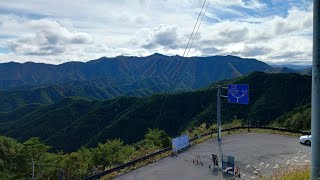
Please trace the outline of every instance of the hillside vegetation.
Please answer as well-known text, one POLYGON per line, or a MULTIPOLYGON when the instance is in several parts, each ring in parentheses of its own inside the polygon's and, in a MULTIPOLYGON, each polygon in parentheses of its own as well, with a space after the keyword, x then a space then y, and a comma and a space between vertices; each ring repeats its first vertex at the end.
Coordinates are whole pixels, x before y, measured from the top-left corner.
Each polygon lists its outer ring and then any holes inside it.
POLYGON ((295 130, 310 131, 311 127, 311 106, 312 105, 308 104, 307 105, 297 108, 281 116, 274 121, 271 126, 279 127, 283 127, 283 128, 295 130))
POLYGON ((146 154, 154 152, 158 149, 170 146, 171 139, 162 131, 157 129, 153 130, 149 129, 145 136, 144 140, 140 141, 138 145, 130 145, 124 144, 120 139, 108 140, 100 143, 95 147, 90 149, 83 147, 76 151, 68 154, 62 152, 54 153, 47 152, 52 148, 43 143, 37 138, 32 138, 22 143, 20 143, 11 138, 0 136, 0 179, 7 180, 20 180, 31 179, 32 169, 32 160, 34 161, 35 177, 36 180, 51 179, 60 179, 60 174, 63 173, 63 179, 70 180, 80 179, 91 174, 97 173, 143 156, 146 154))
MULTIPOLYGON (((101 100, 110 99, 115 97, 124 96, 133 96, 144 97, 149 96, 156 93, 165 92, 169 91, 169 85, 157 79, 147 78, 149 79, 142 80, 136 81, 138 80, 124 80, 121 84, 117 85, 116 83, 112 82, 108 79, 96 79, 88 81, 73 81, 66 83, 34 86, 30 86, 22 87, 12 90, 0 90, 0 112, 7 112, 18 109, 18 108, 33 104, 37 104, 48 105, 59 101, 64 98, 71 97, 81 97, 93 100, 96 99, 101 100)), ((185 90, 191 90, 191 87, 186 87, 185 90)))
MULTIPOLYGON (((73 151, 82 146, 95 146, 100 142, 104 142, 108 139, 120 138, 126 143, 132 143, 141 140, 149 128, 158 128, 163 130, 172 138, 187 128, 204 123, 211 124, 216 122, 216 88, 218 84, 226 84, 230 83, 249 84, 250 88, 250 101, 249 105, 228 104, 224 98, 222 102, 222 120, 224 124, 230 122, 235 118, 244 120, 252 125, 268 125, 277 118, 288 113, 294 109, 310 103, 311 85, 311 77, 294 74, 279 74, 253 73, 251 75, 232 80, 216 83, 205 89, 191 92, 185 92, 166 95, 166 94, 153 95, 145 98, 133 97, 122 97, 105 101, 74 98, 67 98, 50 105, 41 106, 35 105, 21 108, 12 112, 4 113, 0 114, 0 133, 15 138, 22 142, 32 137, 39 137, 42 141, 56 149, 68 152, 73 151)), ((308 121, 306 118, 300 121, 308 121)))
POLYGON ((37 63, 4 63, 0 64, 0 112, 9 112, 30 104, 39 104, 46 105, 54 103, 67 97, 80 97, 87 98, 92 100, 96 99, 103 100, 123 96, 145 97, 156 93, 189 91, 206 87, 214 82, 225 79, 230 79, 243 76, 255 71, 274 73, 291 73, 296 71, 286 68, 274 68, 263 62, 253 59, 246 59, 234 56, 191 57, 187 58, 179 56, 166 56, 159 54, 155 54, 145 57, 131 57, 121 56, 113 58, 102 58, 84 63, 82 62, 70 62, 58 65, 43 64, 37 63))

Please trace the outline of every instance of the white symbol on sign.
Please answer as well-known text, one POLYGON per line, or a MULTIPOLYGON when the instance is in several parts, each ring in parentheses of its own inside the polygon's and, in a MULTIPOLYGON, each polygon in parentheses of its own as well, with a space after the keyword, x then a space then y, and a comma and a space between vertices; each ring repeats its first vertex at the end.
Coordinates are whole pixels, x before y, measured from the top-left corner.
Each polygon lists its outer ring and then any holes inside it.
POLYGON ((235 98, 236 98, 237 101, 235 102, 239 103, 239 99, 243 98, 244 97, 248 94, 248 90, 243 90, 239 91, 236 87, 237 86, 233 86, 232 89, 229 90, 229 93, 235 98))
POLYGON ((240 94, 241 93, 234 94, 230 94, 237 99, 237 103, 240 101, 238 100, 246 96, 247 95, 247 91, 246 90, 242 90, 242 94, 240 96, 236 96, 240 94))

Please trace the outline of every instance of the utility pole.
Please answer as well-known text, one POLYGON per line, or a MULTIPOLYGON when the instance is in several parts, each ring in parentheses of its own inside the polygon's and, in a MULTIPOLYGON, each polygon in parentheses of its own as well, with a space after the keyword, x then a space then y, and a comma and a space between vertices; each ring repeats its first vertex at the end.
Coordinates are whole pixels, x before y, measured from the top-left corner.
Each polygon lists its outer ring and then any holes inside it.
POLYGON ((217 126, 218 130, 217 128, 218 137, 217 137, 219 142, 220 140, 221 142, 221 85, 218 85, 217 94, 217 126))
POLYGON ((34 172, 35 168, 35 167, 34 163, 35 165, 34 160, 34 146, 32 146, 32 180, 36 179, 35 178, 35 174, 34 172))
POLYGON ((64 180, 64 172, 61 168, 59 171, 59 180, 64 180))
POLYGON ((313 9, 313 55, 312 78, 312 120, 311 131, 312 135, 311 146, 311 180, 320 179, 320 108, 320 53, 320 29, 319 25, 320 17, 320 0, 314 0, 313 9))
POLYGON ((32 157, 32 180, 34 180, 35 176, 34 171, 34 159, 32 157))

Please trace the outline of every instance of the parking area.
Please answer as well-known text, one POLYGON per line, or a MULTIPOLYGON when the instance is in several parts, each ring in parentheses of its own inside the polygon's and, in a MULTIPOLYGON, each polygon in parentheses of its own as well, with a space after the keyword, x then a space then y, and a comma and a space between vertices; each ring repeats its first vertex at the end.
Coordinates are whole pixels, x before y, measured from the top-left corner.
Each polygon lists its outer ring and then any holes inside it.
POLYGON ((235 158, 235 166, 240 167, 241 171, 241 179, 253 179, 269 175, 275 170, 279 169, 282 166, 293 164, 298 165, 310 161, 310 157, 311 147, 299 144, 299 138, 292 136, 272 134, 248 133, 240 134, 229 135, 222 138, 222 142, 220 143, 215 139, 207 141, 201 144, 198 144, 189 148, 185 152, 179 153, 177 157, 168 157, 118 177, 115 179, 122 180, 133 180, 140 179, 147 180, 152 179, 157 180, 169 180, 173 179, 177 180, 194 179, 232 179, 232 176, 212 168, 211 154, 213 153, 218 155, 222 154, 236 157, 235 158), (202 163, 196 165, 195 160, 202 163))

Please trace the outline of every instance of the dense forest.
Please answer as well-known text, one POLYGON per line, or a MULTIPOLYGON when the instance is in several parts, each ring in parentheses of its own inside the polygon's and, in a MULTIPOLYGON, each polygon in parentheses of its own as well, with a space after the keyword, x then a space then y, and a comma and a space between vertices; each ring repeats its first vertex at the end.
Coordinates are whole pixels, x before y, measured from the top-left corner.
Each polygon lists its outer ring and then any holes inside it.
POLYGON ((311 127, 311 104, 307 104, 307 105, 300 107, 296 108, 293 110, 281 116, 274 121, 270 126, 281 127, 288 129, 307 131, 310 131, 311 127))
POLYGON ((32 170, 32 161, 34 162, 35 176, 35 180, 50 179, 58 179, 62 176, 67 180, 71 180, 80 179, 91 174, 99 172, 145 155, 146 153, 150 153, 170 145, 171 139, 164 133, 166 132, 157 129, 153 130, 149 129, 143 140, 136 144, 132 145, 125 144, 119 139, 108 140, 103 143, 99 143, 95 148, 90 148, 82 147, 76 151, 68 154, 66 154, 61 151, 54 153, 48 152, 51 147, 44 144, 37 138, 32 138, 22 143, 20 143, 11 138, 0 136, 0 179, 7 180, 23 180, 31 178, 32 170))
MULTIPOLYGON (((76 150, 82 146, 92 147, 96 146, 99 142, 103 142, 109 139, 119 138, 126 143, 133 143, 142 139, 149 128, 158 128, 163 130, 171 137, 175 136, 190 127, 204 123, 211 124, 215 122, 216 112, 216 85, 221 84, 235 83, 244 84, 249 84, 250 88, 250 101, 249 105, 240 105, 227 103, 224 99, 222 103, 222 119, 223 123, 229 123, 235 118, 244 120, 251 125, 257 125, 264 126, 269 125, 272 121, 285 115, 295 109, 310 103, 311 83, 311 77, 297 74, 269 74, 257 72, 234 80, 222 81, 214 84, 202 90, 169 94, 158 94, 143 98, 139 97, 124 97, 108 100, 90 100, 79 98, 67 98, 52 104, 43 106, 35 104, 20 108, 14 111, 0 114, 0 131, 3 135, 15 138, 19 141, 25 141, 32 137, 39 137, 41 141, 53 147, 52 150, 62 150, 66 152, 71 152, 76 150)), ((301 121, 309 121, 306 119, 301 119, 301 121)))

